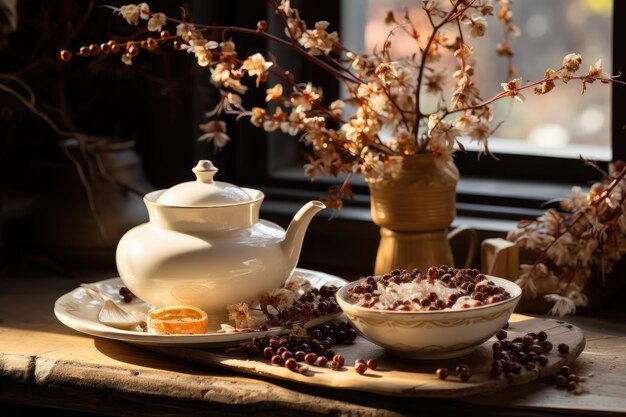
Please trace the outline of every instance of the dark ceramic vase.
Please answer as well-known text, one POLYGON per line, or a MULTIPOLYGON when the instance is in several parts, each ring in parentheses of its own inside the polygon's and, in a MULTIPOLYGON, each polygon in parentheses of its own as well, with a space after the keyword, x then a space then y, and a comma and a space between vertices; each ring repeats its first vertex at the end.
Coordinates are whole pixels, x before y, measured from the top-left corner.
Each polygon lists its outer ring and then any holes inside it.
POLYGON ((86 264, 115 266, 115 247, 123 234, 131 228, 148 220, 147 212, 143 203, 143 195, 154 189, 144 177, 141 160, 133 149, 135 142, 92 138, 80 139, 68 139, 60 144, 66 157, 64 163, 54 168, 52 184, 33 206, 29 222, 34 243, 44 254, 67 264, 86 264))

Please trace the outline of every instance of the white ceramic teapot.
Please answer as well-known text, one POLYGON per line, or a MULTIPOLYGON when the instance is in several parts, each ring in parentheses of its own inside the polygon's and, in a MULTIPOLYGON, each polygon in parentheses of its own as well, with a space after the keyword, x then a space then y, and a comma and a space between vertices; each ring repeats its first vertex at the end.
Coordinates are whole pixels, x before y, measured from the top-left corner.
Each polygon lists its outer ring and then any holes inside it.
POLYGON ((306 229, 313 216, 326 207, 320 201, 311 201, 298 211, 286 231, 274 223, 259 219, 259 211, 264 195, 260 190, 238 187, 228 183, 214 181, 213 177, 217 170, 210 161, 202 160, 193 170, 198 180, 176 185, 170 189, 151 192, 144 197, 150 221, 128 231, 119 242, 116 255, 117 268, 123 282, 135 295, 157 307, 172 305, 186 305, 199 308, 207 312, 210 318, 210 328, 215 328, 226 319, 226 305, 238 302, 249 302, 266 291, 279 287, 289 278, 297 263, 306 229))

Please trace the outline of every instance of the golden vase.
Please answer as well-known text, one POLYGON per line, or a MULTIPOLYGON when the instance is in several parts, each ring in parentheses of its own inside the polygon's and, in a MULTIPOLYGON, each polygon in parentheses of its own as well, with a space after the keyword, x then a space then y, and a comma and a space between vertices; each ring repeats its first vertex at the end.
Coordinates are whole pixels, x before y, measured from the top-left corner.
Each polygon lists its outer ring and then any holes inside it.
POLYGON ((424 270, 433 265, 453 265, 454 261, 447 230, 456 216, 456 187, 458 180, 458 170, 451 160, 445 167, 437 165, 433 155, 429 153, 400 157, 393 157, 382 179, 378 181, 369 183, 371 202, 371 213, 374 223, 380 227, 380 241, 375 264, 375 274, 384 274, 396 268, 419 268, 424 270))

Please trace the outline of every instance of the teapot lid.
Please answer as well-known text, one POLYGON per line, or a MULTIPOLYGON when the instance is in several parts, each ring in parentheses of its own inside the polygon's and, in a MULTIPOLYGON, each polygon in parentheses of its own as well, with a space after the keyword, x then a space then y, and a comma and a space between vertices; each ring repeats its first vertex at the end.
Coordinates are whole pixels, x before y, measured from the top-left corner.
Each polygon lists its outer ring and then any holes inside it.
POLYGON ((184 207, 203 207, 218 206, 242 203, 251 201, 252 199, 243 189, 230 183, 214 181, 213 176, 217 173, 218 169, 208 160, 200 160, 193 170, 197 178, 196 181, 185 182, 174 186, 164 192, 157 198, 157 203, 162 205, 184 207))

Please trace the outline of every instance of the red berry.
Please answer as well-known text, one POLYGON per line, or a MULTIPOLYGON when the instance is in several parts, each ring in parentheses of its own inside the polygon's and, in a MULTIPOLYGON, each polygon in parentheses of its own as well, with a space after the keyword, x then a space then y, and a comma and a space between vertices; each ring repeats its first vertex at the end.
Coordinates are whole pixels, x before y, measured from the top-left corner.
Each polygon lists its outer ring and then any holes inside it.
POLYGON ((471 376, 471 373, 469 369, 464 369, 459 375, 460 379, 465 382, 469 380, 471 376))
POLYGON ((374 359, 369 359, 366 364, 367 364, 368 368, 375 370, 378 366, 378 364, 376 360, 374 359))
POLYGON ((546 340, 541 343, 541 347, 544 352, 550 352, 553 348, 553 347, 552 343, 547 340, 546 340))
POLYGON ((367 366, 365 362, 361 361, 361 362, 356 361, 354 368, 357 373, 362 374, 367 370, 367 366))
POLYGON ((320 356, 316 358, 315 365, 322 367, 324 367, 327 365, 328 361, 328 359, 327 358, 323 356, 320 356))
POLYGON ((284 362, 284 366, 291 371, 296 371, 297 369, 297 361, 293 358, 289 358, 284 362))
POLYGON ((332 361, 337 363, 338 365, 338 367, 340 367, 344 366, 345 362, 345 357, 344 359, 343 355, 338 354, 333 357, 332 361))

